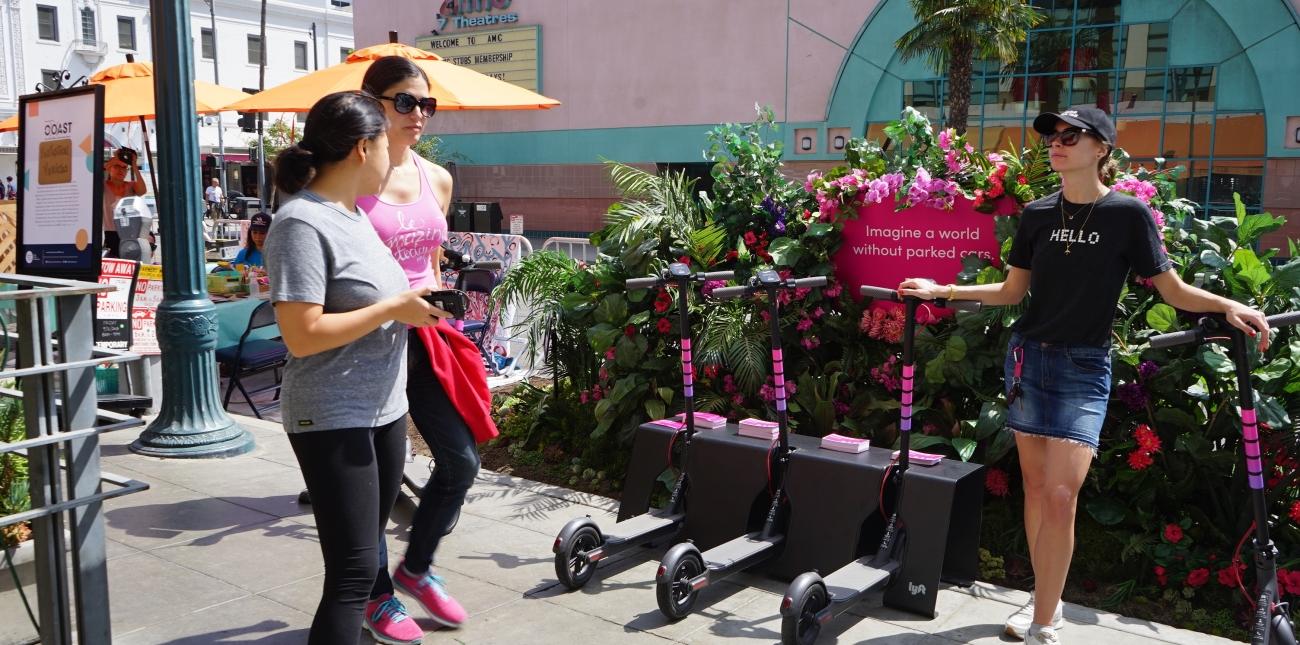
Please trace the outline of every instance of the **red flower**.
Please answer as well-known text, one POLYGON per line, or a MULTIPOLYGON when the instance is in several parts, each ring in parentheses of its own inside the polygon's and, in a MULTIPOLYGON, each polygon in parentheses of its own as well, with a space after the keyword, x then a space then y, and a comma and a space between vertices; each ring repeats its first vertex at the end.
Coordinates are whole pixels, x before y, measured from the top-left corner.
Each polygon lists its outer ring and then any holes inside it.
POLYGON ((1152 453, 1160 451, 1161 447, 1161 442, 1157 434, 1146 424, 1143 424, 1134 429, 1133 436, 1137 442, 1139 449, 1145 452, 1152 453))
POLYGON ((1176 544, 1182 540, 1183 536, 1181 525, 1170 523, 1166 525, 1163 533, 1164 539, 1171 543, 1176 544))
POLYGON ((1005 497, 1009 495, 1009 479, 1006 472, 997 468, 988 468, 986 472, 986 479, 985 483, 986 489, 990 494, 1000 497, 1005 497))
POLYGON ((1279 587, 1286 595, 1295 596, 1300 596, 1300 571, 1288 571, 1284 569, 1278 572, 1279 587))
POLYGON ((987 193, 987 197, 994 198, 1001 196, 1004 192, 1004 188, 1002 184, 994 182, 992 186, 987 193))
POLYGON ((667 318, 660 318, 657 323, 657 330, 662 334, 669 334, 672 330, 672 326, 670 322, 667 318))
POLYGON ((1210 572, 1208 568, 1203 567, 1191 571, 1186 578, 1186 584, 1194 588, 1198 588, 1206 584, 1210 577, 1210 572))
POLYGON ((1021 175, 1017 176, 1017 183, 1022 185, 1026 185, 1028 183, 1027 179, 1024 175, 1021 175))
POLYGON ((703 367, 702 371, 705 377, 711 379, 716 378, 718 373, 719 369, 717 365, 707 365, 703 367))
POLYGON ((1235 565, 1230 565, 1222 568, 1218 571, 1217 578, 1219 583, 1224 586, 1229 587, 1237 586, 1240 580, 1240 575, 1245 569, 1244 563, 1237 562, 1235 565))
POLYGON ((1143 470, 1152 465, 1153 461, 1150 454, 1139 449, 1130 453, 1128 457, 1128 465, 1134 470, 1143 470))
POLYGON ((689 265, 691 261, 689 257, 690 256, 683 256, 679 257, 678 261, 681 263, 689 265))
POLYGON ((1294 501, 1290 509, 1289 514, 1292 521, 1300 525, 1300 501, 1294 501))
POLYGON ((636 333, 636 329, 634 325, 629 325, 625 326, 624 333, 626 337, 633 337, 636 333))
POLYGON ((615 350, 612 346, 606 350, 605 357, 608 360, 615 360, 615 350))
POLYGON ((1162 566, 1157 566, 1154 567, 1153 571, 1156 576, 1158 584, 1163 587, 1167 585, 1167 580, 1166 569, 1162 566))
POLYGON ((757 243, 757 238, 753 231, 748 231, 744 234, 743 238, 746 245, 753 245, 757 243))

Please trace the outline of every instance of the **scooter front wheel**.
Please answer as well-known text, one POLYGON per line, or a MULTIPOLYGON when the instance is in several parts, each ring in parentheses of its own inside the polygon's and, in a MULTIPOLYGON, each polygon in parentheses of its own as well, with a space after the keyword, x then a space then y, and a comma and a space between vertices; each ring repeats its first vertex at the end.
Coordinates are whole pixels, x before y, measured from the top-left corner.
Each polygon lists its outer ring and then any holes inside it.
POLYGON ((821 625, 817 615, 827 606, 828 600, 825 586, 819 582, 803 587, 792 599, 791 606, 782 618, 782 645, 810 645, 815 642, 820 633, 821 625))
POLYGON ((690 613, 699 595, 698 591, 691 588, 689 581, 704 572, 703 560, 698 552, 692 550, 682 553, 669 553, 661 565, 666 573, 663 580, 656 583, 656 594, 659 608, 666 617, 673 621, 680 620, 690 613))
POLYGON ((1286 615, 1279 613, 1273 616, 1272 622, 1274 641, 1280 645, 1297 645, 1292 623, 1286 615))
POLYGON ((602 541, 598 531, 593 526, 582 526, 571 535, 563 549, 555 555, 555 569, 558 579, 571 590, 575 590, 585 585, 594 575, 595 565, 585 557, 585 553, 593 550, 600 546, 602 541))

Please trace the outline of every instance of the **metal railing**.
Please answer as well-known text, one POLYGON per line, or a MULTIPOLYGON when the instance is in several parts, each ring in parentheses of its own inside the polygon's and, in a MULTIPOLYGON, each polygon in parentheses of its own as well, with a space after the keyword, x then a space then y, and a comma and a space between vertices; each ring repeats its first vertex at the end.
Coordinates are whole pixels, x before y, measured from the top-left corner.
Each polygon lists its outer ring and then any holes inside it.
POLYGON ((13 453, 27 456, 31 499, 31 509, 0 517, 0 527, 31 521, 33 528, 40 641, 55 644, 75 642, 86 643, 110 643, 111 639, 103 501, 149 488, 146 483, 100 471, 99 433, 142 426, 141 420, 96 409, 94 367, 99 364, 128 362, 139 358, 133 354, 93 347, 93 315, 96 296, 114 287, 83 282, 0 273, 0 285, 15 285, 18 290, 0 291, 0 302, 13 307, 17 325, 0 324, 0 380, 20 379, 19 389, 0 388, 0 396, 22 400, 27 439, 0 444, 0 455, 13 453), (16 347, 16 361, 10 361, 10 347, 16 347))
POLYGON ((597 249, 591 244, 589 239, 576 237, 552 237, 545 240, 542 245, 541 250, 559 251, 575 260, 589 263, 595 261, 597 254, 597 249))

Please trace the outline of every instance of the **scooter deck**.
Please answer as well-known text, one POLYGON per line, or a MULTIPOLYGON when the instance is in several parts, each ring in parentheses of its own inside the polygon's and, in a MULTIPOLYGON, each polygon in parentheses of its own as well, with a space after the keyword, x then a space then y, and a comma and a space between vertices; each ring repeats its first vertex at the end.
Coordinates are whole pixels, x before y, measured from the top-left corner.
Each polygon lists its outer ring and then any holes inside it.
POLYGON ((681 513, 669 515, 660 515, 656 512, 642 514, 613 525, 604 535, 605 541, 624 541, 632 539, 665 529, 675 524, 679 524, 684 520, 685 514, 681 513))
POLYGON ((784 535, 777 535, 766 538, 754 538, 750 533, 720 545, 703 553, 702 556, 710 570, 721 570, 728 569, 748 559, 758 555, 767 549, 776 547, 782 544, 784 540, 784 535))
POLYGON ((882 568, 876 568, 861 560, 855 560, 833 572, 824 578, 824 583, 831 600, 840 600, 875 589, 882 588, 899 567, 898 561, 891 561, 882 568))

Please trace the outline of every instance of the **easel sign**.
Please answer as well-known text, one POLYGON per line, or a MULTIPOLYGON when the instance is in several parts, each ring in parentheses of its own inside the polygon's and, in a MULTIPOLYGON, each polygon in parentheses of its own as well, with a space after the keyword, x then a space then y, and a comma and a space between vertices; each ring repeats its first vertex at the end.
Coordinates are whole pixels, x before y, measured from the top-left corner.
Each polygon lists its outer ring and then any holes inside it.
POLYGON ((99 274, 102 249, 104 88, 98 85, 19 96, 19 118, 17 250, 17 273, 96 282, 99 274))

